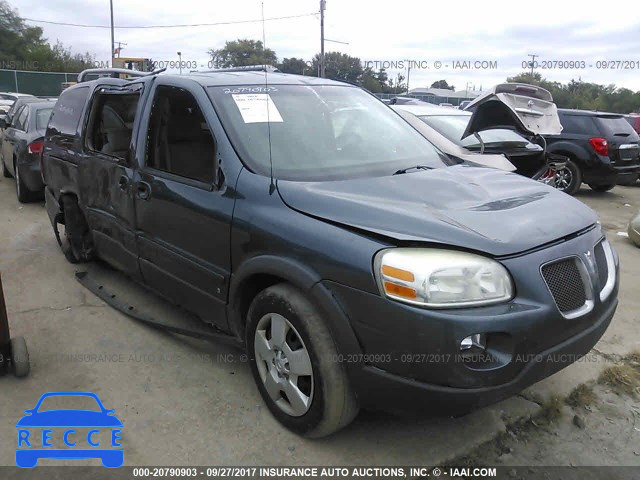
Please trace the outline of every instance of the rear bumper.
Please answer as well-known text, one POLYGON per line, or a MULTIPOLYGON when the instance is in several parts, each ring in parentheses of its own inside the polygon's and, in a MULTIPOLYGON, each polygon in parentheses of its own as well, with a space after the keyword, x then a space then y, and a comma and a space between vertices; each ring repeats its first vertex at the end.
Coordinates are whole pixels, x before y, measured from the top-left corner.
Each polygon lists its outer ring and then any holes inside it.
POLYGON ((39 162, 24 163, 18 163, 16 167, 19 171, 20 176, 27 189, 32 192, 41 192, 44 188, 44 184, 42 178, 40 166, 39 162))
POLYGON ((474 388, 455 388, 425 383, 393 374, 373 366, 364 366, 360 373, 358 393, 361 404, 364 408, 383 409, 389 411, 419 411, 435 413, 437 415, 460 415, 513 396, 529 386, 559 371, 577 361, 591 350, 607 329, 614 315, 618 304, 617 299, 603 312, 598 320, 590 327, 561 343, 534 356, 515 378, 504 384, 493 386, 474 388))
POLYGON ((640 173, 640 164, 630 164, 618 165, 610 163, 609 157, 601 157, 606 159, 606 163, 602 162, 591 168, 585 168, 583 172, 583 182, 594 185, 603 185, 626 184, 633 182, 637 178, 640 173))

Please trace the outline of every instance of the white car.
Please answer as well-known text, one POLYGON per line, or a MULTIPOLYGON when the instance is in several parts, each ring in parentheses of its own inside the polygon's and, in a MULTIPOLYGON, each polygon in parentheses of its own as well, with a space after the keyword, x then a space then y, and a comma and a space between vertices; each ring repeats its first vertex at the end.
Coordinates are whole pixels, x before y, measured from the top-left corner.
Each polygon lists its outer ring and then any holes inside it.
POLYGON ((549 92, 540 88, 519 84, 501 84, 472 102, 467 108, 475 109, 474 114, 470 111, 425 104, 421 105, 398 105, 392 106, 403 118, 433 143, 446 153, 474 163, 510 171, 554 185, 557 165, 563 161, 563 157, 547 154, 541 145, 534 143, 523 135, 533 137, 538 134, 561 129, 555 105, 547 100, 550 96, 549 92), (528 107, 523 109, 522 102, 528 107), (518 88, 524 89, 521 93, 518 88))

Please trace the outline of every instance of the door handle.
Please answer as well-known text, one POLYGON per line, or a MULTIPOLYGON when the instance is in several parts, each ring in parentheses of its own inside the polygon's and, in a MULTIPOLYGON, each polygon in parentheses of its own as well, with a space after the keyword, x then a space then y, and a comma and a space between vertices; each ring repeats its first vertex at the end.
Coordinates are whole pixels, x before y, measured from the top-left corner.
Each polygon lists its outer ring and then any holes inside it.
POLYGON ((129 180, 127 176, 123 175, 119 178, 118 184, 120 189, 120 190, 125 191, 127 190, 129 184, 129 180))
POLYGON ((151 194, 151 189, 150 185, 144 182, 138 182, 136 185, 136 193, 137 197, 143 200, 147 200, 150 198, 151 194))

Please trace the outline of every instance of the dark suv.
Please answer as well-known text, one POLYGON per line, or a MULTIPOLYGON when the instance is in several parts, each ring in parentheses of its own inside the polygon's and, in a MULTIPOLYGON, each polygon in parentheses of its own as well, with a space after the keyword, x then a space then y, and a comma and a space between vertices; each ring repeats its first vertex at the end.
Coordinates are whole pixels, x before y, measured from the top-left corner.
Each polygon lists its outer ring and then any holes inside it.
POLYGON ((129 81, 105 78, 72 86, 61 94, 48 125, 43 156, 46 208, 66 258, 75 263, 98 257, 201 317, 203 321, 244 344, 258 389, 273 415, 292 431, 312 437, 327 435, 348 424, 361 407, 389 410, 412 408, 440 414, 460 414, 507 397, 570 364, 591 349, 608 327, 617 306, 619 260, 603 233, 595 213, 584 204, 548 186, 507 172, 469 166, 440 152, 390 108, 360 88, 331 80, 268 72, 231 71, 183 75, 153 74, 129 81))
POLYGON ((640 173, 640 138, 622 114, 579 110, 557 109, 563 128, 561 135, 546 136, 548 151, 568 157, 565 168, 558 171, 557 182, 559 188, 570 194, 576 193, 583 182, 588 184, 592 189, 598 192, 608 191, 618 184, 627 185, 635 183, 640 173))

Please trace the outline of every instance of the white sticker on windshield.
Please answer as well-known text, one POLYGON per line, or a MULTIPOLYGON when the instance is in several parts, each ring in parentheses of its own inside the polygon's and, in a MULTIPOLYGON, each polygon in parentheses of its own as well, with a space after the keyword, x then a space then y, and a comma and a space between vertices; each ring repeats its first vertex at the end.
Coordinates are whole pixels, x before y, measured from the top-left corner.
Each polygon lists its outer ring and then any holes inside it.
POLYGON ((233 94, 232 96, 238 108, 245 123, 276 122, 284 122, 275 104, 268 93, 261 93, 259 94, 233 94))

